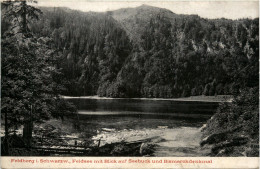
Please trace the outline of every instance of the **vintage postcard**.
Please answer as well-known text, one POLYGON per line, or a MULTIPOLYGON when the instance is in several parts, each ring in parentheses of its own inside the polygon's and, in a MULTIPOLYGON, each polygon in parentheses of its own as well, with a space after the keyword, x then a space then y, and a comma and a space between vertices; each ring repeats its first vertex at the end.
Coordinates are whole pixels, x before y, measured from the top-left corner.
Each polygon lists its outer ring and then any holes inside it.
POLYGON ((259 1, 150 1, 118 0, 114 1, 72 0, 1 0, 1 168, 130 168, 244 168, 259 168, 259 1))

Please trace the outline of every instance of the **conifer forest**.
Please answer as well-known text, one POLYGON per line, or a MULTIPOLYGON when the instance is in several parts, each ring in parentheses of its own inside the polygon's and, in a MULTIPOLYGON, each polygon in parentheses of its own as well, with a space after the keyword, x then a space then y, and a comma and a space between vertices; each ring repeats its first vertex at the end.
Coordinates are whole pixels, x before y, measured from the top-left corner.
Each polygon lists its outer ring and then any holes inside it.
MULTIPOLYGON (((259 18, 228 19, 224 18, 208 19, 197 15, 177 14, 170 10, 153 6, 145 5, 102 12, 85 12, 64 7, 38 7, 35 1, 17 0, 1 2, 1 155, 18 156, 40 156, 61 154, 59 148, 74 150, 67 153, 72 156, 212 156, 259 156, 259 18), (167 148, 167 154, 163 154, 161 142, 152 138, 160 136, 161 130, 169 136, 176 132, 190 134, 198 143, 191 146, 192 152, 180 146, 178 150, 167 148), (126 138, 141 136, 134 140, 124 142, 111 134, 118 132, 126 138), (154 118, 146 117, 147 113, 153 114, 154 118), (102 116, 94 115, 102 112, 102 116), (206 99, 196 101, 196 98, 206 99), (121 115, 124 111, 128 115, 121 115)), ((186 136, 180 136, 185 142, 186 136)))

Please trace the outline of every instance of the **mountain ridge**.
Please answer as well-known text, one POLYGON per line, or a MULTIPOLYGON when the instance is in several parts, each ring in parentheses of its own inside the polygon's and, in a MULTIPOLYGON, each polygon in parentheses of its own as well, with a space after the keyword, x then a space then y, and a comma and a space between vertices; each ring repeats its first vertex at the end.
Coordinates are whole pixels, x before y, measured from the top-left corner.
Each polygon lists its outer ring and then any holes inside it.
POLYGON ((233 77, 236 71, 240 71, 257 57, 257 52, 258 48, 254 47, 258 42, 259 37, 257 33, 258 23, 257 19, 252 20, 248 19, 238 20, 219 19, 215 20, 202 18, 196 15, 182 15, 176 14, 166 9, 148 6, 140 6, 136 8, 119 9, 114 11, 97 13, 89 12, 81 12, 73 10, 66 11, 61 8, 57 8, 54 10, 43 10, 45 18, 37 24, 33 25, 35 34, 51 36, 54 40, 57 48, 60 52, 63 59, 60 66, 63 70, 65 77, 68 90, 64 95, 95 95, 111 97, 161 97, 159 98, 183 97, 192 95, 215 95, 230 94, 242 85, 236 83, 233 77))
POLYGON ((130 39, 134 41, 135 40, 140 41, 140 37, 136 34, 141 34, 139 33, 143 31, 142 27, 143 29, 147 23, 148 24, 151 18, 155 17, 158 15, 163 13, 164 16, 170 17, 174 17, 176 16, 172 11, 162 8, 155 7, 147 5, 141 5, 141 6, 134 8, 125 8, 116 10, 112 12, 112 17, 120 23, 124 28, 127 32, 130 37, 130 39))
MULTIPOLYGON (((109 15, 113 17, 121 26, 127 33, 132 41, 136 41, 139 42, 141 38, 137 35, 142 33, 143 29, 142 28, 149 22, 151 18, 157 16, 157 15, 161 15, 167 18, 173 25, 174 23, 174 19, 179 19, 184 17, 191 18, 198 18, 204 20, 211 21, 220 20, 224 20, 222 19, 233 22, 239 21, 225 18, 221 18, 211 19, 200 17, 199 15, 195 14, 177 14, 168 9, 167 9, 144 4, 137 7, 129 8, 121 8, 116 10, 112 10, 104 12, 84 11, 76 10, 65 7, 55 7, 52 9, 61 10, 65 10, 65 12, 77 12, 84 15, 109 15)), ((51 9, 53 8, 47 7, 40 7, 40 9, 51 9)))

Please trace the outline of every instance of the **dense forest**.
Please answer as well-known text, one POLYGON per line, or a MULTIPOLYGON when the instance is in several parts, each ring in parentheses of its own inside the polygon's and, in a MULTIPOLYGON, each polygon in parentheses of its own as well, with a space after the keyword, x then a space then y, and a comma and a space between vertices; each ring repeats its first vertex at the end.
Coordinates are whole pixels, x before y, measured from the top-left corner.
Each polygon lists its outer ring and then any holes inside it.
POLYGON ((60 93, 65 89, 61 82, 62 78, 60 69, 56 65, 59 60, 58 54, 54 48, 51 47, 55 45, 50 37, 40 37, 33 34, 31 30, 30 25, 37 21, 42 13, 40 10, 32 6, 27 5, 26 1, 8 1, 1 4, 2 19, 1 24, 2 31, 1 32, 1 79, 1 121, 5 129, 5 137, 1 137, 1 144, 3 148, 1 150, 2 155, 9 155, 9 148, 13 146, 14 143, 20 147, 22 142, 19 143, 19 139, 14 141, 11 135, 15 137, 16 130, 22 125, 24 126, 23 133, 24 138, 23 142, 30 146, 31 142, 33 128, 33 122, 40 123, 54 117, 63 119, 64 115, 67 115, 76 113, 76 107, 72 104, 60 97, 60 93))
POLYGON ((1 47, 2 51, 1 62, 1 118, 5 128, 5 136, 1 138, 2 154, 9 155, 9 147, 20 144, 13 140, 16 130, 23 125, 23 142, 26 146, 30 146, 32 141, 33 123, 41 123, 51 118, 60 118, 76 112, 76 107, 64 99, 61 95, 77 96, 96 95, 110 97, 149 97, 164 98, 183 97, 199 95, 234 95, 233 103, 224 103, 220 105, 216 113, 207 123, 202 132, 206 139, 202 140, 201 145, 214 144, 211 156, 259 156, 259 149, 255 149, 259 142, 259 86, 259 19, 241 19, 237 20, 219 19, 207 19, 194 15, 178 15, 168 10, 144 5, 136 8, 129 8, 101 13, 76 11, 65 8, 36 8, 27 4, 27 1, 16 1, 7 1, 1 4, 1 47))
POLYGON ((259 42, 258 19, 241 19, 237 20, 219 19, 205 19, 195 15, 178 15, 167 10, 144 5, 139 7, 123 9, 101 13, 89 12, 85 13, 64 8, 41 8, 43 14, 39 21, 31 25, 33 32, 37 35, 52 38, 54 42, 53 46, 59 54, 59 61, 56 65, 62 70, 64 83, 67 91, 63 92, 64 95, 95 95, 111 97, 162 97, 166 98, 199 95, 225 95, 237 92, 246 85, 253 86, 258 85, 258 48, 259 42), (240 77, 246 74, 246 77, 240 77))

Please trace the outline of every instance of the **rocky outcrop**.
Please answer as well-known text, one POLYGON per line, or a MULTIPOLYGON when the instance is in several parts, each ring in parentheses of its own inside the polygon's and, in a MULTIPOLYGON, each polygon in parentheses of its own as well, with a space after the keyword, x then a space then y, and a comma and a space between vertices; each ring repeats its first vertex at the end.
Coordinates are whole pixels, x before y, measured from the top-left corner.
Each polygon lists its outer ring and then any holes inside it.
POLYGON ((154 151, 154 145, 148 143, 142 142, 134 142, 130 143, 124 142, 118 142, 120 143, 115 143, 107 144, 101 147, 96 147, 91 150, 88 155, 97 156, 152 156, 154 151))

